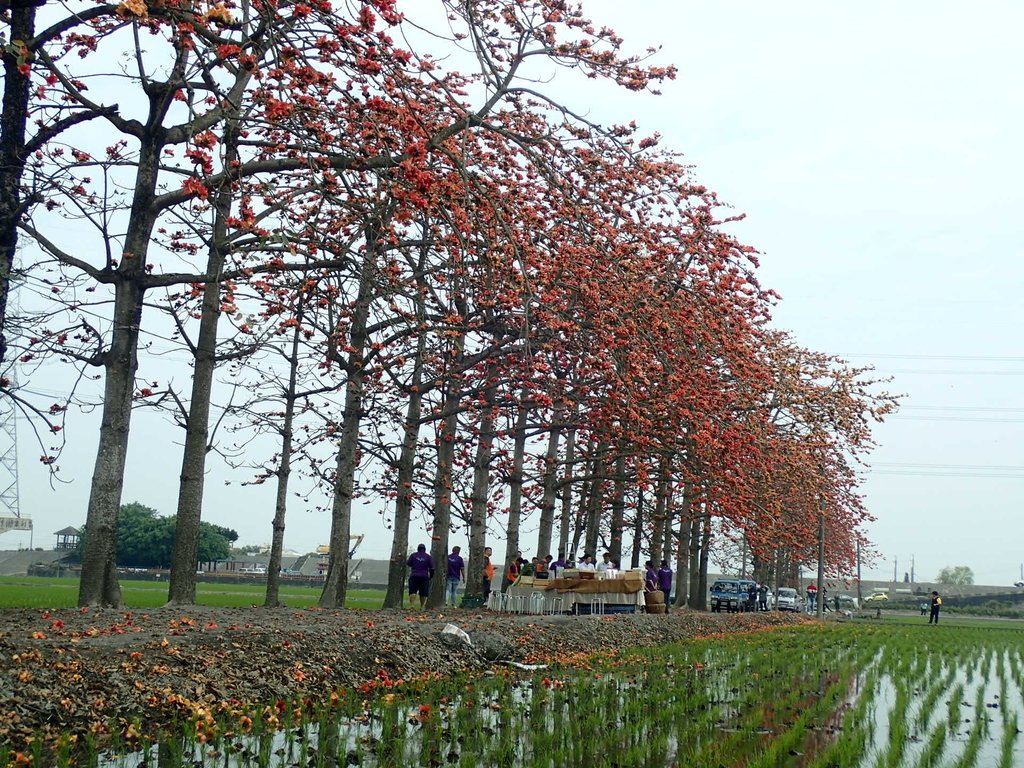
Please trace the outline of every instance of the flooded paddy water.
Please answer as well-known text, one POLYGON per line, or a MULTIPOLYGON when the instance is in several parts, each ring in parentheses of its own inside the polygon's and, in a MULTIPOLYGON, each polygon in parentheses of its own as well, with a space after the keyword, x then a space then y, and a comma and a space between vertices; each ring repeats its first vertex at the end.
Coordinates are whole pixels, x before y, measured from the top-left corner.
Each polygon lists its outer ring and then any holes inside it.
POLYGON ((756 766, 880 768, 903 766, 1024 766, 1020 725, 1024 708, 1024 631, 1012 623, 984 628, 850 622, 845 624, 809 625, 747 635, 715 638, 594 658, 585 664, 526 671, 501 666, 481 677, 414 681, 397 685, 384 677, 356 691, 326 693, 321 700, 277 701, 258 708, 199 713, 153 744, 144 740, 142 724, 111 750, 35 757, 38 765, 93 765, 106 768, 166 768, 185 765, 230 768, 344 766, 506 766, 529 767, 756 766))

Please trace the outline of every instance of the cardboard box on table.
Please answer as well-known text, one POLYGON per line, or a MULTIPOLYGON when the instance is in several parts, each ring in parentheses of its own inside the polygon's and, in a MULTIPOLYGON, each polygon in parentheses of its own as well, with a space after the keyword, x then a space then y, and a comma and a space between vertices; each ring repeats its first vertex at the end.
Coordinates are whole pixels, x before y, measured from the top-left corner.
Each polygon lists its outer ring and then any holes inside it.
POLYGON ((620 577, 596 580, 590 579, 550 579, 547 583, 537 582, 533 585, 535 589, 554 589, 559 591, 586 594, 614 594, 619 593, 632 594, 643 590, 643 574, 629 572, 620 577))

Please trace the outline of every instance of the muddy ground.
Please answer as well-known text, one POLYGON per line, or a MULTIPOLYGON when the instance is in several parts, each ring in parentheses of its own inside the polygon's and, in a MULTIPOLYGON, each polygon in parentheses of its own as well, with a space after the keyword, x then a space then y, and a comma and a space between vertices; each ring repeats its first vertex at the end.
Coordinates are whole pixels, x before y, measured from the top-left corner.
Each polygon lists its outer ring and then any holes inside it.
POLYGON ((408 678, 431 672, 446 674, 483 669, 500 661, 543 662, 571 659, 581 654, 660 644, 725 632, 748 631, 809 621, 795 614, 713 614, 680 610, 669 615, 567 616, 522 616, 456 609, 444 611, 334 611, 254 608, 236 609, 197 607, 130 612, 110 610, 0 611, 0 742, 18 751, 38 737, 51 742, 62 733, 102 733, 112 725, 123 728, 135 718, 156 726, 196 706, 264 704, 292 696, 323 697, 336 688, 358 686, 384 673, 392 679, 408 678), (468 632, 474 644, 452 643, 442 630, 449 622, 468 632))

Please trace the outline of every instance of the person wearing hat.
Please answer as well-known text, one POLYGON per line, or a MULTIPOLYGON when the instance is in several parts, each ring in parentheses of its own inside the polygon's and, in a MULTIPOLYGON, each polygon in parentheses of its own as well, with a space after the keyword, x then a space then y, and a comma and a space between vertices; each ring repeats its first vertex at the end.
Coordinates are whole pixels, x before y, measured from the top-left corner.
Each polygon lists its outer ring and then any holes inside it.
POLYGON ((407 565, 411 569, 409 580, 410 609, 412 605, 412 595, 419 594, 420 610, 424 609, 427 598, 429 594, 430 582, 434 574, 434 565, 431 555, 427 553, 425 544, 419 544, 416 551, 408 558, 407 565))
POLYGON ((942 603, 941 597, 937 591, 931 591, 930 606, 929 624, 938 624, 939 620, 939 614, 942 603))

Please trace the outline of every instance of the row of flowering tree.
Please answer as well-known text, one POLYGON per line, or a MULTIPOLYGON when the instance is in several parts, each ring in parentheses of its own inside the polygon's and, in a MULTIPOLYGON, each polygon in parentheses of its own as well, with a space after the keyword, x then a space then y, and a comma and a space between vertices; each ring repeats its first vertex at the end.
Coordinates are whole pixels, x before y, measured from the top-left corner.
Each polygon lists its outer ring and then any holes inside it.
POLYGON ((728 234, 729 217, 678 158, 630 124, 600 126, 545 84, 594 77, 613 89, 651 90, 675 72, 623 53, 621 39, 562 0, 446 0, 430 6, 396 1, 130 0, 110 5, 3 4, 5 82, 2 119, 0 355, 26 379, 59 362, 78 375, 58 402, 37 402, 5 378, 5 393, 60 436, 65 411, 81 397, 73 383, 99 372, 102 416, 86 524, 80 605, 120 604, 114 541, 134 409, 159 406, 185 430, 169 601, 192 603, 207 464, 214 450, 277 490, 275 507, 265 511, 273 542, 266 603, 275 604, 289 497, 317 497, 331 522, 330 561, 321 606, 345 605, 351 531, 384 522, 394 532, 386 606, 399 605, 412 526, 430 531, 434 560, 443 560, 453 529, 469 533, 469 592, 479 591, 484 547, 496 534, 506 541, 506 562, 520 551, 642 551, 677 562, 689 585, 678 598, 699 606, 715 539, 741 536, 762 561, 796 565, 819 557, 811 536, 827 520, 829 568, 848 568, 866 513, 856 492, 856 464, 871 446, 869 426, 896 405, 865 372, 803 349, 768 325, 774 294, 757 284, 755 253, 728 234), (159 360, 168 349, 187 352, 189 385, 171 385, 159 360), (7 299, 14 284, 24 293, 18 313, 7 299), (373 512, 359 512, 358 499, 374 499, 373 512))

